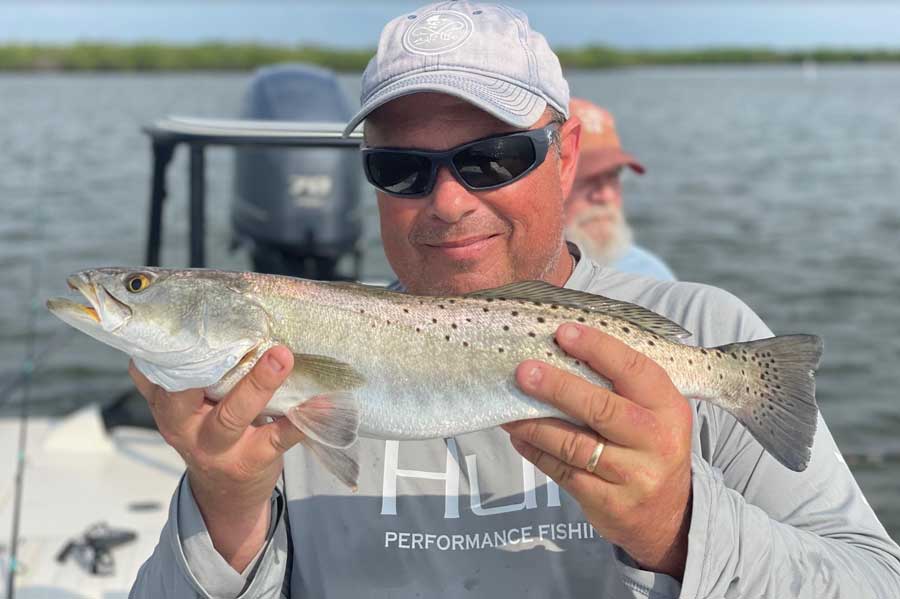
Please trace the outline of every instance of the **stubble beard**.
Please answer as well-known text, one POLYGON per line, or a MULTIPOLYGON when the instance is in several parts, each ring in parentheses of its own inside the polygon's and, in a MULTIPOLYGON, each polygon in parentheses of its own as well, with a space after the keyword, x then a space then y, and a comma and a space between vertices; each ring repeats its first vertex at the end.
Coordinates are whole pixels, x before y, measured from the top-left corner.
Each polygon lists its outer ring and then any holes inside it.
MULTIPOLYGON (((545 259, 535 263, 533 255, 520 255, 511 251, 506 255, 508 262, 491 269, 491 264, 470 264, 460 263, 455 272, 446 273, 441 277, 430 276, 427 265, 420 265, 421 269, 406 288, 410 292, 422 295, 443 296, 461 295, 480 290, 499 287, 511 283, 532 280, 549 280, 563 258, 569 252, 557 249, 545 259), (421 281, 428 281, 426 285, 421 285, 421 281)), ((451 226, 439 231, 415 231, 410 237, 411 241, 421 243, 463 237, 470 232, 479 232, 485 230, 478 227, 466 227, 466 231, 451 226)), ((550 243, 556 248, 563 248, 564 227, 561 222, 550 243)), ((508 239, 512 232, 512 227, 508 226, 503 234, 508 239)))

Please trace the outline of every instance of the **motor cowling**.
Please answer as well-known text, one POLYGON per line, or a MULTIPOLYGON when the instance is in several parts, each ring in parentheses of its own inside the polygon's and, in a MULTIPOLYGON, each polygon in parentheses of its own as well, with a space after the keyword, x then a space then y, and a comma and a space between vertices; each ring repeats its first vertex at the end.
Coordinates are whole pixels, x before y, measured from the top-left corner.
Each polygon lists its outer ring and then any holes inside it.
MULTIPOLYGON (((257 271, 327 280, 358 277, 358 246, 362 232, 361 219, 359 214, 361 171, 358 152, 355 148, 278 148, 249 147, 236 149, 232 225, 238 243, 250 246, 254 267, 257 271), (345 256, 351 256, 355 265, 353 273, 337 273, 338 262, 345 256)), ((304 65, 280 65, 257 69, 246 91, 240 117, 244 119, 288 121, 314 123, 346 123, 352 116, 351 104, 334 73, 325 69, 304 65)))

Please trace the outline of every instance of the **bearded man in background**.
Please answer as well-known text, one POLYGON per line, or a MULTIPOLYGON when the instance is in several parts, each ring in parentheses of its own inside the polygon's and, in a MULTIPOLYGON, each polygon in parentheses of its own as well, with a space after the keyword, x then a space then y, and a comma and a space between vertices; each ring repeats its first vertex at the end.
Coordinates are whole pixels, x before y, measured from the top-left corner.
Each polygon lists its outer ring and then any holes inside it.
POLYGON ((644 275, 659 280, 675 280, 675 276, 664 261, 649 251, 633 243, 633 232, 626 220, 623 209, 621 175, 626 166, 641 176, 646 170, 643 165, 622 149, 612 115, 606 110, 586 100, 574 98, 569 103, 570 113, 582 122, 582 146, 574 185, 566 203, 566 237, 581 246, 588 256, 598 263, 621 271, 644 275))

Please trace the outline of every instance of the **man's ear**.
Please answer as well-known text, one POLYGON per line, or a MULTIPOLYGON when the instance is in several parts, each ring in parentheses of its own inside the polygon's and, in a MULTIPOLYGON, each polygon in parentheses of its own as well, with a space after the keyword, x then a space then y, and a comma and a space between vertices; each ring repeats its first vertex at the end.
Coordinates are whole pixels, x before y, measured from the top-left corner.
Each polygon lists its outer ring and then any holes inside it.
POLYGON ((560 181, 564 200, 568 198, 574 183, 580 152, 582 124, 578 117, 573 115, 560 127, 560 181))

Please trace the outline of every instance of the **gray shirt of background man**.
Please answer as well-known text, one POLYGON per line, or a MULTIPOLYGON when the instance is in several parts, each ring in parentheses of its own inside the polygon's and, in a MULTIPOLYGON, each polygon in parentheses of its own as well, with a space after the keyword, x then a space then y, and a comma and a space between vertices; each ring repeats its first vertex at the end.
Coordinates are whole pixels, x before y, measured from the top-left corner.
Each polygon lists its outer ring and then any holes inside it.
MULTIPOLYGON (((900 596, 900 549, 887 534, 861 492, 821 417, 809 468, 798 474, 779 465, 730 415, 707 403, 690 401, 694 410, 692 478, 693 503, 688 556, 683 582, 637 568, 629 558, 590 529, 576 503, 513 450, 505 431, 493 429, 442 440, 403 442, 362 439, 359 493, 351 495, 300 446, 285 453, 285 486, 272 497, 276 505, 268 543, 243 574, 236 573, 214 549, 185 479, 175 494, 158 547, 140 571, 131 595, 133 599, 166 597, 261 598, 348 597, 363 593, 373 598, 484 596, 505 597, 602 597, 606 599, 652 599, 744 597, 797 598, 843 597, 884 598, 900 596), (293 562, 287 566, 288 534, 293 542, 293 562), (279 595, 289 573, 290 589, 279 595), (286 501, 290 531, 283 516, 286 501)), ((725 291, 693 283, 657 281, 604 268, 582 257, 565 286, 639 304, 674 320, 693 333, 687 344, 711 346, 768 337, 773 333, 745 304, 725 291)))

